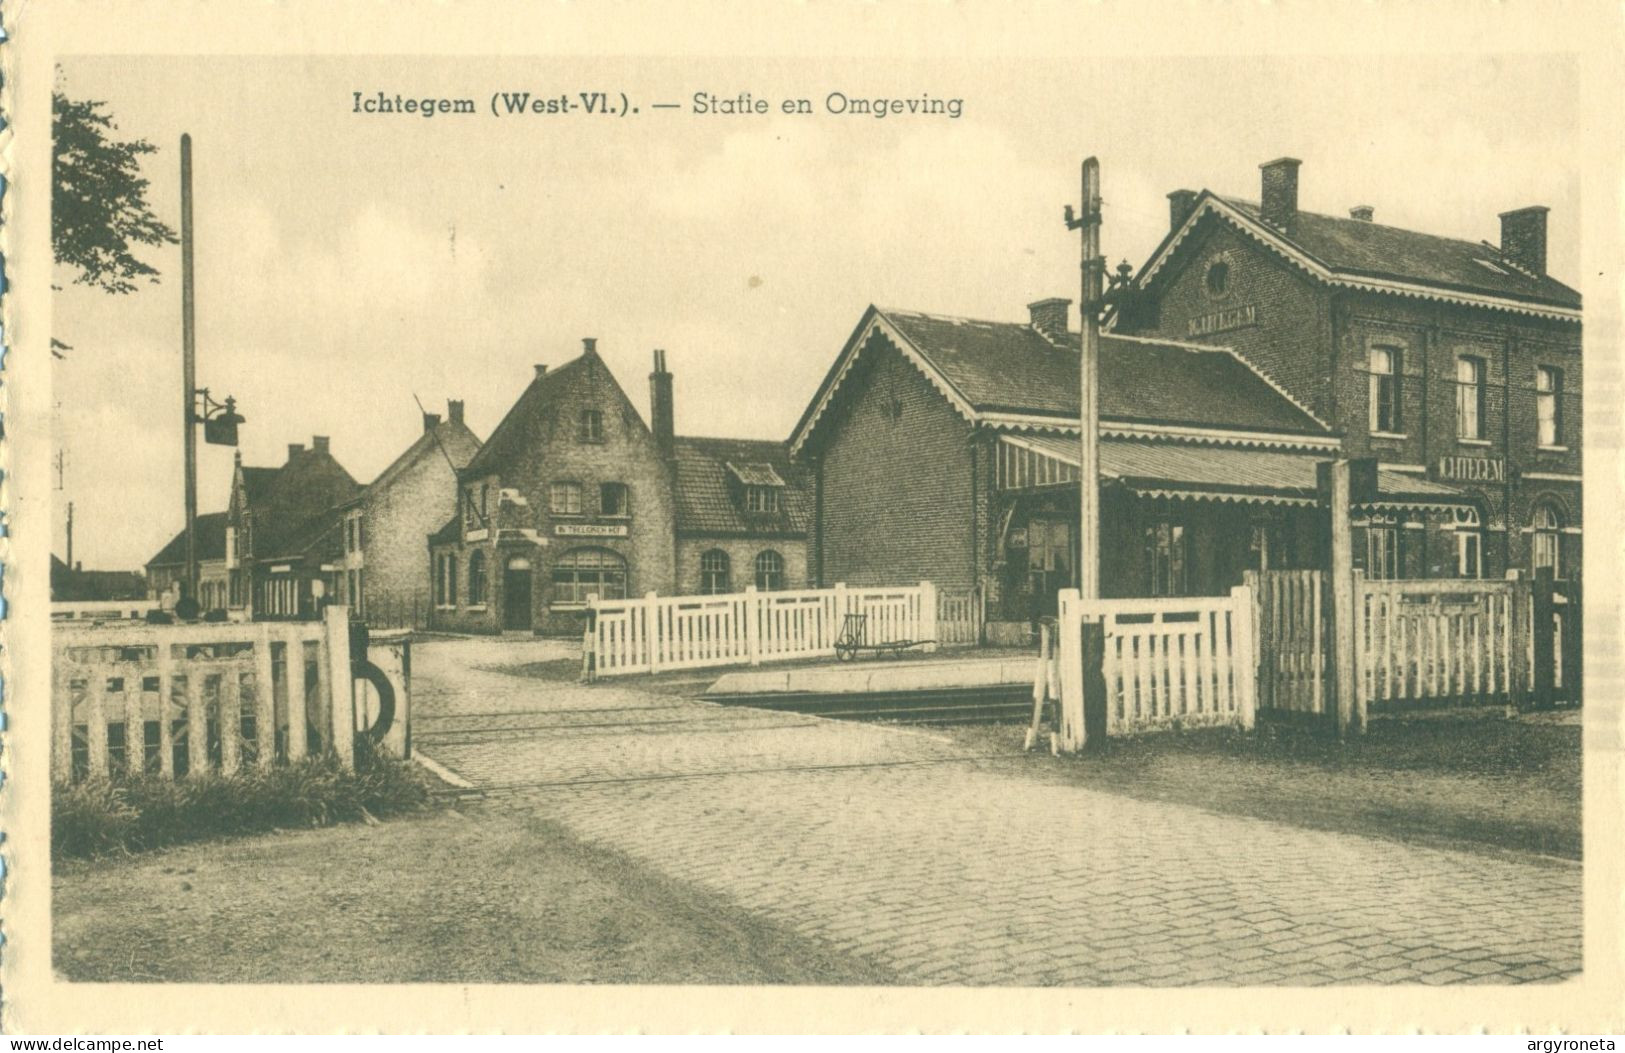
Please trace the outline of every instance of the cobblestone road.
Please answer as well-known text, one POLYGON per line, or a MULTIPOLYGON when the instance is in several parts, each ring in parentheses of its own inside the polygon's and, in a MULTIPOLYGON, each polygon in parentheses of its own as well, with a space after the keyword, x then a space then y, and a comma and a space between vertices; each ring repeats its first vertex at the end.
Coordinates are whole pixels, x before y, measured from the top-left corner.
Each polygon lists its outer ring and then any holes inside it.
POLYGON ((920 984, 1125 985, 1540 982, 1575 975, 1581 967, 1580 869, 1572 864, 1424 848, 1031 781, 997 758, 975 755, 930 733, 714 706, 641 691, 631 681, 585 687, 510 676, 490 667, 564 656, 559 644, 462 641, 428 644, 414 652, 414 733, 419 749, 510 807, 537 808, 589 841, 613 847, 668 874, 725 894, 748 910, 875 961, 920 984))

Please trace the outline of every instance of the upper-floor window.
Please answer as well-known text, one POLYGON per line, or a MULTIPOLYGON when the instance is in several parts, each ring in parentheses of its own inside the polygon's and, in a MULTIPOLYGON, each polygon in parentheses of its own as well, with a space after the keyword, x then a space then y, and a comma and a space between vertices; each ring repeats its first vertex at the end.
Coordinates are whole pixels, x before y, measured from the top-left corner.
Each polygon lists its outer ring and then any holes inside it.
POLYGON ((577 436, 580 442, 603 442, 603 416, 601 411, 597 409, 584 409, 579 412, 577 436))
POLYGON ((758 513, 768 513, 777 512, 779 505, 779 497, 778 488, 770 486, 758 485, 747 485, 745 489, 745 502, 747 511, 758 513))
POLYGON ((580 483, 571 481, 558 481, 551 484, 549 490, 549 509, 553 514, 564 515, 576 515, 581 513, 582 488, 580 483))
POLYGON ((610 482, 600 484, 600 514, 607 517, 625 517, 630 515, 628 487, 624 483, 610 482))
POLYGON ((1536 390, 1538 445, 1554 447, 1563 445, 1564 432, 1562 414, 1563 370, 1554 367, 1542 366, 1537 368, 1536 390))
POLYGON ((1370 431, 1381 433, 1397 433, 1402 429, 1401 408, 1401 351, 1396 347, 1371 347, 1368 356, 1370 419, 1370 431))
POLYGON ((755 586, 760 591, 776 591, 784 588, 784 564, 782 556, 774 550, 762 550, 755 559, 755 586))
POLYGON ((730 591, 730 560, 727 553, 719 549, 712 549, 703 553, 700 560, 700 590, 702 594, 712 595, 725 594, 730 591))
POLYGON ((1536 506, 1532 520, 1531 569, 1537 571, 1543 567, 1551 567, 1553 578, 1560 578, 1562 574, 1560 547, 1561 520, 1555 508, 1548 504, 1543 503, 1536 506))
POLYGON ((1459 439, 1482 440, 1485 436, 1485 359, 1466 355, 1456 358, 1456 409, 1457 435, 1459 439))

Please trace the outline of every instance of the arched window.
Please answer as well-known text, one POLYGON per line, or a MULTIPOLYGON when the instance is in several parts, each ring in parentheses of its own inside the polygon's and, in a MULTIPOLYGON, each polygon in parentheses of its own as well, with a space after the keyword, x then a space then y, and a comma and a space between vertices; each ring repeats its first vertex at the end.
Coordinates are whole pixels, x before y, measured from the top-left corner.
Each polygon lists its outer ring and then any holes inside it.
POLYGON ((708 595, 724 594, 730 592, 730 560, 726 552, 718 549, 713 549, 702 553, 700 560, 700 593, 708 595))
POLYGON ((603 599, 624 599, 626 594, 626 571, 625 560, 615 552, 597 548, 581 548, 566 552, 554 563, 552 574, 553 604, 585 604, 591 594, 603 599))
POLYGON ((486 603, 486 575, 485 556, 483 551, 477 550, 470 555, 468 567, 468 601, 470 605, 478 606, 486 603))
POLYGON ((1532 522, 1531 568, 1538 571, 1542 567, 1550 567, 1554 578, 1559 578, 1562 574, 1559 539, 1562 526, 1561 519, 1557 511, 1551 504, 1543 503, 1535 506, 1532 522))
POLYGON ((782 555, 773 550, 762 550, 755 559, 755 586, 760 591, 778 591, 784 587, 784 568, 782 555))

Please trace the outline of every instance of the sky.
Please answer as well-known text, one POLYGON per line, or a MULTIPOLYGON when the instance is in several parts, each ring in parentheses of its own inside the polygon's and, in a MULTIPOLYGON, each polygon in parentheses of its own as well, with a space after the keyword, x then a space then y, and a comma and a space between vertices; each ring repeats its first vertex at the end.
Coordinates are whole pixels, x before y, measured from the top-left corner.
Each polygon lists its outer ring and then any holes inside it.
MULTIPOLYGON (((288 445, 326 434, 339 461, 364 485, 420 433, 417 397, 433 413, 462 398, 473 431, 485 439, 532 377, 534 363, 563 364, 589 336, 647 420, 650 351, 665 348, 675 378, 678 433, 785 439, 868 304, 1021 321, 1031 300, 1078 294, 1079 237, 1063 226, 1062 206, 1077 203, 1081 158, 1101 158, 1105 255, 1140 265, 1167 231, 1167 192, 1186 187, 1257 199, 1260 163, 1285 155, 1301 158, 1300 207, 1333 215, 1367 203, 1379 222, 1472 240, 1499 240, 1498 213, 1536 203, 1550 207, 1549 271, 1580 284, 1579 74, 1565 56, 1220 59, 1143 57, 1084 63, 1014 58, 996 63, 766 60, 100 57, 62 59, 57 86, 72 97, 105 100, 123 138, 146 138, 160 149, 143 160, 154 211, 179 230, 179 135, 193 136, 198 385, 238 399, 245 465, 280 465, 288 445), (491 94, 625 93, 638 115, 490 115, 491 94), (962 117, 830 115, 824 99, 836 90, 850 97, 962 99, 962 117), (355 93, 475 99, 477 116, 353 113, 355 93), (692 114, 695 92, 770 100, 768 115, 692 114), (784 98, 810 99, 813 116, 779 113, 784 98)), ((141 251, 163 277, 132 294, 111 297, 57 274, 52 335, 73 347, 54 367, 55 427, 64 462, 53 550, 62 553, 66 502, 75 503, 75 558, 91 569, 139 568, 182 526, 180 248, 141 251)), ((200 512, 226 508, 233 451, 199 443, 200 512)))

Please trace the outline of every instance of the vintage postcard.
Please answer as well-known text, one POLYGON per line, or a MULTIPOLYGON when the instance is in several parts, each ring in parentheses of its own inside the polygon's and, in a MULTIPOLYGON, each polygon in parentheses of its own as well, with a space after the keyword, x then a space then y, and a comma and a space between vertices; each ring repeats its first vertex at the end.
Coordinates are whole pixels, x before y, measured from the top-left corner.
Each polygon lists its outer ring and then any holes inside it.
POLYGON ((713 6, 59 4, 5 10, 5 540, 4 1027, 19 1033, 835 1031, 1613 1031, 1622 1025, 1619 633, 1620 10, 1603 4, 1356 6, 713 6))

